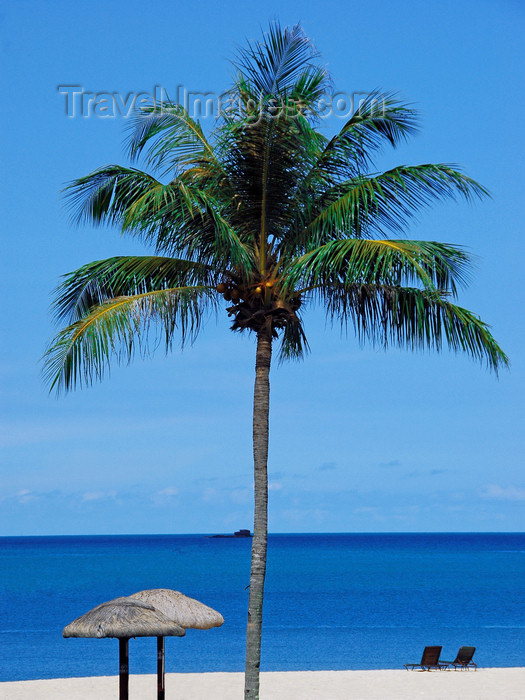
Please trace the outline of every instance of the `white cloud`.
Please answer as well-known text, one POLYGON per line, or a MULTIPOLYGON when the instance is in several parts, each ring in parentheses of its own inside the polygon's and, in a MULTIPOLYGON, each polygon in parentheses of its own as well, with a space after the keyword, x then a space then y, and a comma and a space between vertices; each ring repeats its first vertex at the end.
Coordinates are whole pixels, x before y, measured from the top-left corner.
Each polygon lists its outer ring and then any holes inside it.
POLYGON ((174 487, 173 486, 169 486, 164 489, 157 492, 157 495, 164 496, 169 496, 169 497, 178 495, 179 491, 174 487))
POLYGON ((37 495, 31 491, 27 489, 22 489, 17 492, 16 496, 18 500, 19 503, 26 503, 32 500, 36 499, 37 495))
POLYGON ((501 500, 516 501, 525 501, 525 488, 522 488, 514 486, 503 487, 496 484, 489 484, 481 494, 486 498, 501 500))
POLYGON ((273 490, 277 491, 282 489, 283 487, 281 483, 275 482, 273 482, 268 484, 268 490, 273 490))
POLYGON ((85 492, 82 496, 82 502, 90 501, 99 500, 107 498, 115 498, 117 494, 116 491, 95 491, 91 492, 85 492))

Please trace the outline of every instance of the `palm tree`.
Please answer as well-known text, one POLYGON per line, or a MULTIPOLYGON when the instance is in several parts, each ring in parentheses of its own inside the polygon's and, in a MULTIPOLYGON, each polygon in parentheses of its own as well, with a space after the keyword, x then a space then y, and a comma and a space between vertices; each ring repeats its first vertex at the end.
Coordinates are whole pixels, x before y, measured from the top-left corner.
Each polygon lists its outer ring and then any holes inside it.
POLYGON ((223 110, 215 130, 208 138, 197 120, 178 104, 149 107, 134 118, 127 144, 132 161, 140 156, 154 175, 133 167, 107 166, 73 182, 67 190, 78 222, 111 223, 154 247, 154 256, 115 257, 90 263, 67 275, 57 292, 56 310, 59 320, 66 323, 47 350, 45 371, 52 389, 59 391, 101 379, 111 361, 125 361, 162 343, 168 351, 177 338, 183 344, 196 338, 208 311, 217 313, 225 307, 233 329, 256 337, 253 438, 255 504, 247 632, 245 698, 258 698, 263 597, 267 542, 269 375, 274 342, 279 342, 280 359, 302 358, 308 347, 300 311, 307 305, 322 304, 329 318, 352 325, 360 338, 377 344, 441 350, 443 344, 484 361, 495 371, 508 360, 480 318, 454 303, 458 286, 465 282, 471 260, 457 245, 400 238, 411 218, 422 206, 446 197, 472 199, 487 194, 480 185, 450 165, 432 164, 399 167, 370 175, 374 155, 385 143, 394 147, 416 131, 417 114, 393 95, 382 96, 382 110, 377 109, 377 95, 371 95, 331 139, 321 134, 316 106, 329 89, 329 74, 315 62, 318 55, 299 26, 283 29, 275 23, 263 39, 240 52, 236 64, 238 74, 229 93, 229 110, 223 110))

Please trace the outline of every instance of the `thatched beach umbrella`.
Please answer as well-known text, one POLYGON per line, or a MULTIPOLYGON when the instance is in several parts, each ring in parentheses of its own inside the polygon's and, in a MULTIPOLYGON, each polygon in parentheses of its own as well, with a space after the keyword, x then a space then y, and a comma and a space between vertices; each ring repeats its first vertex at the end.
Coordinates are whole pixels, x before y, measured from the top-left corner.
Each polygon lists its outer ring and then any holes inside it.
POLYGON ((130 637, 141 637, 154 636, 158 637, 173 636, 185 636, 185 629, 166 616, 152 605, 140 600, 132 600, 126 597, 120 597, 97 606, 72 622, 63 629, 63 637, 77 637, 100 638, 114 637, 119 639, 119 700, 128 700, 129 692, 129 650, 128 645, 130 637))
MULTIPOLYGON (((224 622, 224 618, 220 613, 200 602, 177 591, 169 589, 149 589, 133 594, 130 599, 144 602, 153 606, 168 618, 174 621, 184 629, 200 629, 204 630, 221 626, 224 622)), ((160 636, 157 639, 157 668, 158 690, 157 700, 165 700, 165 667, 164 638, 160 636)))
POLYGON ((148 589, 129 596, 132 600, 139 600, 154 607, 182 627, 186 629, 199 629, 204 630, 221 626, 224 622, 224 618, 220 613, 206 605, 177 591, 169 589, 148 589))

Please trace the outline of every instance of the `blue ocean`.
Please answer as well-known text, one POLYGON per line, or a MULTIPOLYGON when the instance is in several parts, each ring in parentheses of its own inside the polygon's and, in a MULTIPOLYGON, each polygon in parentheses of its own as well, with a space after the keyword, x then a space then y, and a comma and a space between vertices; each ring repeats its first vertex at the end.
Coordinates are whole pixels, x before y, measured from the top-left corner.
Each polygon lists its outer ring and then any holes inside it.
MULTIPOLYGON (((424 645, 443 645, 442 658, 453 659, 460 645, 476 646, 475 662, 482 666, 525 666, 525 534, 273 534, 269 538, 261 670, 322 670, 402 668, 403 663, 419 661, 424 645)), ((201 601, 221 612, 226 620, 223 627, 206 631, 188 630, 185 638, 166 639, 166 671, 171 672, 243 671, 251 539, 210 538, 203 535, 152 536, 0 537, 0 681, 118 674, 118 641, 113 639, 62 639, 63 626, 101 602, 148 588, 173 588, 201 601)), ((156 673, 156 640, 147 639, 130 640, 130 673, 156 673)))

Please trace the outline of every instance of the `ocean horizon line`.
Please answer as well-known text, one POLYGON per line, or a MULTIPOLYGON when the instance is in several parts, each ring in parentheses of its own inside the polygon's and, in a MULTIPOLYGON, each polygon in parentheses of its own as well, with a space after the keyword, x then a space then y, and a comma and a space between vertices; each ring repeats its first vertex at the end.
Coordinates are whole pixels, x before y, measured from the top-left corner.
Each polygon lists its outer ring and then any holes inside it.
MULTIPOLYGON (((422 535, 426 536, 441 535, 524 535, 525 531, 501 530, 437 530, 417 531, 405 530, 391 531, 318 531, 268 532, 268 537, 285 536, 328 536, 332 535, 337 536, 345 535, 354 536, 377 536, 422 535)), ((0 535, 0 541, 5 539, 42 538, 124 537, 197 537, 201 536, 208 537, 218 534, 232 534, 233 531, 204 531, 200 532, 171 532, 137 533, 133 532, 121 533, 59 533, 20 534, 0 535)))

